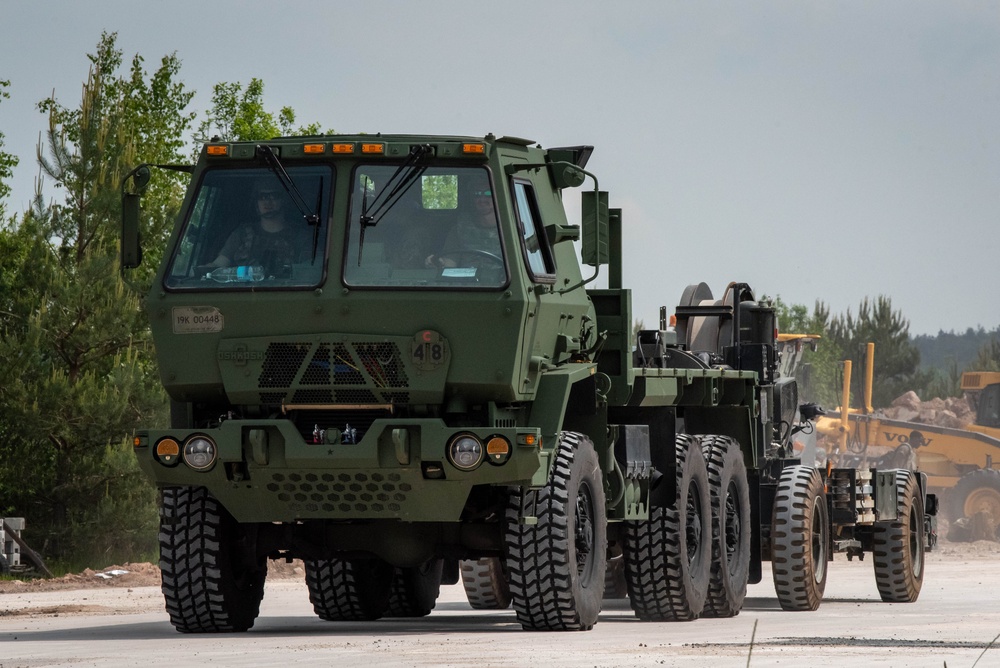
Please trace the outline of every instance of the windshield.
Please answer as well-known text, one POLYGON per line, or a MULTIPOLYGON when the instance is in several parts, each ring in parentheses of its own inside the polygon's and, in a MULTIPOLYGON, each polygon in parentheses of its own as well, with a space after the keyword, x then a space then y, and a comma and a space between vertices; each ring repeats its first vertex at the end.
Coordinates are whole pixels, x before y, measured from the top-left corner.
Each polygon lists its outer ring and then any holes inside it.
POLYGON ((287 172, 309 207, 319 207, 319 225, 310 225, 274 172, 268 169, 218 169, 207 172, 201 183, 181 239, 175 250, 165 281, 166 287, 176 289, 201 289, 314 287, 322 281, 325 254, 326 224, 333 173, 328 167, 288 167, 287 172))
POLYGON ((391 206, 383 207, 374 224, 366 224, 362 215, 398 170, 398 165, 360 165, 355 171, 344 270, 344 282, 350 286, 427 288, 494 289, 506 286, 507 275, 494 198, 488 171, 481 167, 427 167, 398 198, 391 206))

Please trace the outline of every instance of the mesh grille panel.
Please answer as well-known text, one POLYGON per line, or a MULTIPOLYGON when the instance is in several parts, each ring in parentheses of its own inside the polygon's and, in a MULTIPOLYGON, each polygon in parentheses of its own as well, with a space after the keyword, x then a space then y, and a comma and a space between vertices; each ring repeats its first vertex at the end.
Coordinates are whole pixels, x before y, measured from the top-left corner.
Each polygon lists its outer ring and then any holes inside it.
POLYGON ((402 480, 398 473, 342 473, 304 474, 293 473, 289 474, 273 473, 266 489, 273 494, 276 503, 285 504, 292 513, 338 513, 395 514, 400 510, 412 488, 411 484, 402 480))

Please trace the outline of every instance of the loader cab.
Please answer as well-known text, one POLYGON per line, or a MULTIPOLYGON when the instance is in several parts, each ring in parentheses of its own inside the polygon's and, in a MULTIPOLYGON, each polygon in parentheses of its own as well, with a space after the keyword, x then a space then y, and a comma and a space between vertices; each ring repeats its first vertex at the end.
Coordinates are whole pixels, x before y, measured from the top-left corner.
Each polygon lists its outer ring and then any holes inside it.
POLYGON ((984 427, 996 428, 1000 428, 1000 383, 988 385, 984 387, 979 396, 977 404, 977 424, 984 427))

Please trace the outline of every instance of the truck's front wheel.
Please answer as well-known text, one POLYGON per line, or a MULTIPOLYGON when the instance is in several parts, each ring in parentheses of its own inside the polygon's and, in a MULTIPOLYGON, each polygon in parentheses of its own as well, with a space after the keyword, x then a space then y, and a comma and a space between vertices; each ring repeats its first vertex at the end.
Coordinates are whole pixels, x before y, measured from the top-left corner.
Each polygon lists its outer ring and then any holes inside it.
POLYGON ((568 433, 560 434, 554 467, 549 483, 541 490, 513 491, 507 512, 506 561, 511 595, 518 619, 524 628, 530 630, 589 630, 596 622, 602 605, 607 551, 605 496, 602 475, 592 442, 584 434, 568 433))
POLYGON ((203 488, 167 488, 162 491, 159 540, 160 548, 161 587, 171 622, 177 630, 185 633, 242 632, 252 627, 259 612, 267 566, 264 559, 256 557, 251 533, 247 531, 203 488))

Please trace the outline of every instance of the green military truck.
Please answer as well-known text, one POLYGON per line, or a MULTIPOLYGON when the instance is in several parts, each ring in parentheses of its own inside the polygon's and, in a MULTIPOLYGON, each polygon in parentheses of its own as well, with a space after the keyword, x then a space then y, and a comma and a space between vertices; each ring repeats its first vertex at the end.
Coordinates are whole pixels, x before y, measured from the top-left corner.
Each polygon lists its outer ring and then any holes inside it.
MULTIPOLYGON (((202 150, 172 236, 145 302, 171 410, 170 428, 139 430, 134 439, 137 460, 161 491, 161 584, 172 623, 181 632, 245 631, 258 615, 269 558, 303 559, 310 599, 319 617, 333 621, 422 616, 432 611, 441 585, 462 581, 474 608, 513 608, 525 630, 588 630, 596 623, 604 595, 625 595, 642 620, 681 620, 738 614, 749 583, 762 579, 761 560, 771 560, 778 599, 789 610, 819 606, 833 552, 873 553, 878 586, 885 600, 914 600, 921 586, 928 508, 922 479, 906 471, 817 470, 793 458, 791 436, 799 426, 795 379, 779 377, 774 309, 744 284, 732 283, 718 301, 704 283, 684 289, 671 327, 664 308, 659 329, 632 334, 630 291, 622 286, 622 217, 585 169, 593 147, 545 148, 517 137, 375 135, 276 138, 265 142, 210 142, 202 150), (580 226, 567 223, 562 193, 586 184, 580 226), (607 264, 607 288, 590 287, 607 264)), ((151 168, 143 164, 123 180, 122 272, 141 262, 140 199, 151 168)), ((672 250, 664 232, 663 257, 672 250)))

